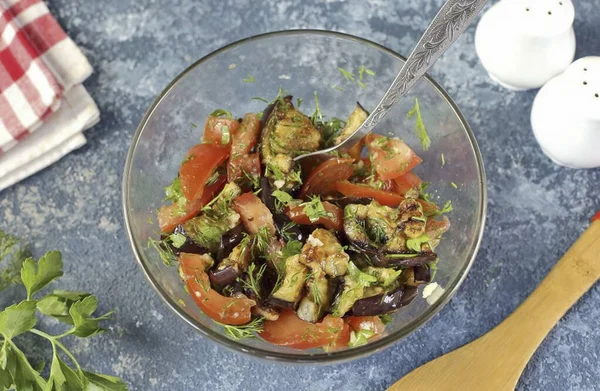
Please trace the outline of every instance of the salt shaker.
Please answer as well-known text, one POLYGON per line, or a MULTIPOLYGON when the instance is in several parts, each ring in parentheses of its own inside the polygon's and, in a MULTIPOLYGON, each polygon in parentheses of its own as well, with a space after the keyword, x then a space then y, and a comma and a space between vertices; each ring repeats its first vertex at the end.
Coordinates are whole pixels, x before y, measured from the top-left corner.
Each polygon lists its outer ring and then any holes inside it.
POLYGON ((576 43, 573 25, 575 13, 572 0, 502 0, 485 12, 477 27, 475 38, 475 47, 482 64, 489 74, 491 78, 506 88, 517 91, 541 87, 553 77, 563 72, 574 60, 576 43))
POLYGON ((558 164, 573 168, 589 168, 600 167, 600 57, 586 57, 578 60, 568 67, 565 72, 549 81, 538 93, 534 101, 531 116, 532 127, 535 136, 545 154, 558 164))

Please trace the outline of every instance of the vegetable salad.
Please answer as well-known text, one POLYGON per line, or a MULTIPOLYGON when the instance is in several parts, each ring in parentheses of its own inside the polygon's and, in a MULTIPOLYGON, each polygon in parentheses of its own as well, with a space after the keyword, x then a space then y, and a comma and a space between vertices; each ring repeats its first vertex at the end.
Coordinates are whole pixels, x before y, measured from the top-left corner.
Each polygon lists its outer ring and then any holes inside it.
MULTIPOLYGON (((369 115, 359 103, 346 121, 323 119, 319 107, 311 117, 301 112, 290 96, 280 94, 261 114, 249 113, 238 119, 225 110, 216 110, 206 120, 202 142, 189 149, 173 182, 166 189, 166 204, 159 209, 158 218, 162 236, 160 241, 151 241, 167 264, 177 264, 186 289, 203 312, 224 327, 231 338, 259 337, 271 343, 298 349, 322 348, 326 349, 359 346, 383 334, 391 313, 408 304, 416 297, 418 286, 433 280, 438 259, 435 249, 450 225, 443 213, 452 210, 448 202, 441 210, 425 192, 427 185, 411 171, 423 160, 400 139, 371 134, 345 152, 293 162, 295 157, 340 143, 356 130, 369 115)), ((409 115, 415 116, 421 139, 429 143, 417 103, 409 115)))

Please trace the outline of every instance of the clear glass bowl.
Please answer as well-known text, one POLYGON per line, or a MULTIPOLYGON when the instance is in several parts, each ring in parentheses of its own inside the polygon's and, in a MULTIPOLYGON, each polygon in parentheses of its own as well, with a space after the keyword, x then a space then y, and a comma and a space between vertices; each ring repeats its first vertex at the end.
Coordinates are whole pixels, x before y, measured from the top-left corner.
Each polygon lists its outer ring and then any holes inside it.
POLYGON ((192 65, 173 80, 153 103, 138 127, 126 160, 123 183, 124 214, 129 238, 136 258, 150 282, 169 307, 197 331, 224 346, 259 358, 283 361, 321 363, 355 359, 378 351, 401 339, 421 326, 445 305, 463 281, 475 258, 483 232, 486 210, 485 174, 479 149, 467 122, 447 93, 428 76, 419 81, 409 94, 400 101, 379 127, 378 133, 402 137, 425 161, 414 171, 425 180, 432 182, 431 188, 439 202, 451 201, 455 209, 449 216, 453 225, 437 250, 440 257, 436 281, 446 291, 431 304, 420 295, 412 304, 393 315, 394 322, 388 325, 385 336, 362 347, 345 349, 327 353, 320 350, 300 351, 273 345, 258 339, 235 341, 227 337, 221 328, 201 312, 186 292, 175 267, 167 268, 154 250, 147 248, 148 237, 158 237, 155 213, 164 195, 163 188, 172 181, 187 150, 200 141, 205 117, 218 107, 240 116, 247 112, 258 112, 264 109, 265 103, 253 98, 258 96, 270 100, 276 95, 280 87, 303 100, 301 109, 310 115, 315 107, 314 91, 318 92, 321 111, 328 116, 346 118, 358 101, 368 110, 376 104, 403 64, 403 58, 389 49, 369 41, 349 35, 325 31, 298 30, 271 33, 242 40, 215 51, 192 65), (405 115, 413 107, 415 96, 419 99, 424 122, 432 141, 429 151, 422 151, 414 130, 414 119, 408 120, 405 115), (364 88, 346 79, 339 68, 353 73, 358 82, 360 65, 372 71, 377 75, 363 74, 364 88), (446 163, 442 167, 442 153, 446 163))

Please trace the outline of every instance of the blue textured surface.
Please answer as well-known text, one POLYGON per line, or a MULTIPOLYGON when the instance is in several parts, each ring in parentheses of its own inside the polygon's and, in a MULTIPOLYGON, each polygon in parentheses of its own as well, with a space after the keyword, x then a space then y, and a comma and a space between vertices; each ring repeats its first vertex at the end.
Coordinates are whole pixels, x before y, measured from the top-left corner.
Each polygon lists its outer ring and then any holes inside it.
MULTIPOLYGON (((102 310, 117 309, 108 334, 70 344, 84 366, 123 377, 134 390, 245 390, 249 389, 274 390, 383 389, 410 370, 481 335, 507 316, 534 288, 583 229, 592 213, 600 208, 598 193, 600 170, 577 171, 554 166, 538 148, 529 127, 529 112, 535 92, 511 93, 491 83, 477 59, 473 44, 473 26, 449 51, 430 72, 454 98, 472 126, 482 150, 488 174, 489 214, 483 245, 473 269, 454 299, 427 325, 390 349, 353 363, 322 367, 303 367, 268 364, 226 351, 197 335, 164 306, 144 278, 134 259, 125 235, 121 210, 121 174, 130 138, 150 102, 175 75, 198 58, 227 43, 258 33, 289 28, 325 28, 356 34, 406 54, 443 1, 439 0, 303 1, 280 0, 269 5, 247 0, 182 0, 163 2, 153 0, 125 1, 50 0, 50 8, 73 39, 81 46, 96 70, 86 86, 100 107, 103 122, 87 132, 88 144, 55 165, 0 194, 0 225, 32 241, 37 256, 47 249, 62 249, 66 264, 65 288, 94 291, 99 297, 102 310)), ((581 299, 548 336, 524 372, 518 390, 594 390, 600 385, 600 286, 596 286, 581 299)), ((600 10, 595 0, 581 0, 576 3, 577 57, 600 54, 600 10)), ((47 347, 30 343, 30 349, 40 353, 47 347)))

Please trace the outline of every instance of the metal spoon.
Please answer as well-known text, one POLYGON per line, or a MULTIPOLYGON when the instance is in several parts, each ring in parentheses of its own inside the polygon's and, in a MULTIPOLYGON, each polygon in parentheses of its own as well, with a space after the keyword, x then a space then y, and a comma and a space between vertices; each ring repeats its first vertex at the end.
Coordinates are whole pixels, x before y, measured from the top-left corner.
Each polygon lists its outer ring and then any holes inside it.
POLYGON ((428 27, 389 88, 375 108, 364 122, 353 134, 340 144, 329 148, 298 156, 293 160, 298 161, 309 156, 322 155, 340 149, 347 149, 362 139, 366 134, 372 130, 406 92, 419 80, 448 48, 466 29, 489 0, 448 0, 443 6, 428 27))

